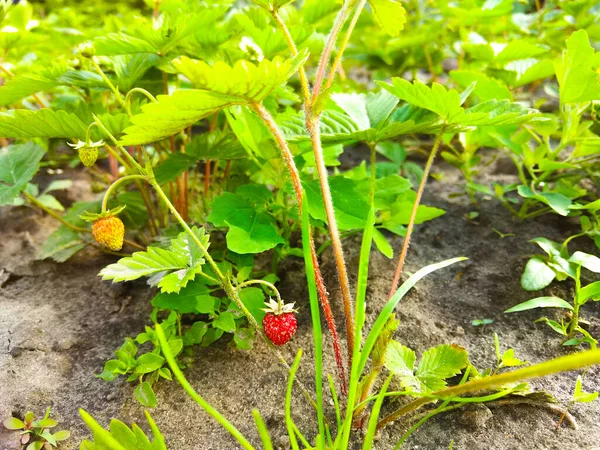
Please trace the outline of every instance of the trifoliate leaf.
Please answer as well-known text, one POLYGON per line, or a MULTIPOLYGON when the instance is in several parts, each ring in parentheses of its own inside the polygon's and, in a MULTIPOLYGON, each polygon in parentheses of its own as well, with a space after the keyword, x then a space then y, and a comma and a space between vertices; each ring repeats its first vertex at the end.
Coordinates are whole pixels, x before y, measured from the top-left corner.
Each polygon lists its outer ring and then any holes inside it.
POLYGON ((418 367, 415 374, 421 385, 421 390, 426 391, 435 391, 444 388, 446 385, 445 379, 455 376, 468 365, 468 360, 467 351, 463 348, 456 345, 443 344, 437 347, 425 351, 422 356, 418 367))
MULTIPOLYGON (((157 284, 163 292, 178 292, 201 271, 204 261, 201 250, 187 232, 182 232, 172 241, 169 250, 157 247, 149 247, 146 251, 134 253, 131 257, 125 257, 103 269, 99 275, 105 280, 112 280, 116 282, 133 280, 145 276, 152 276, 152 282, 157 284)), ((209 243, 209 238, 202 229, 194 227, 192 231, 207 250, 209 243)))
POLYGON ((256 65, 248 61, 242 60, 237 61, 232 67, 222 62, 216 62, 212 67, 203 61, 190 59, 185 56, 173 63, 177 70, 184 74, 196 88, 208 91, 216 95, 221 95, 237 99, 239 103, 248 102, 260 102, 268 95, 294 74, 307 58, 307 53, 303 52, 291 59, 276 58, 271 61, 265 59, 256 65))

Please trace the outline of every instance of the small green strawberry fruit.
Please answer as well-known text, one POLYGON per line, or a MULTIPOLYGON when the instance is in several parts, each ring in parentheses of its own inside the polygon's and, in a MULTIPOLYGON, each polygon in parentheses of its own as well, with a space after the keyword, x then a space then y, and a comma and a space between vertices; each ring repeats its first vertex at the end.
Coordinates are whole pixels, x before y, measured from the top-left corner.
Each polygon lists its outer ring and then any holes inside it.
POLYGON ((98 156, 98 148, 104 146, 104 141, 101 140, 96 142, 89 141, 85 142, 83 141, 79 141, 75 144, 68 143, 70 146, 78 151, 79 158, 85 167, 89 167, 93 166, 97 160, 98 156))

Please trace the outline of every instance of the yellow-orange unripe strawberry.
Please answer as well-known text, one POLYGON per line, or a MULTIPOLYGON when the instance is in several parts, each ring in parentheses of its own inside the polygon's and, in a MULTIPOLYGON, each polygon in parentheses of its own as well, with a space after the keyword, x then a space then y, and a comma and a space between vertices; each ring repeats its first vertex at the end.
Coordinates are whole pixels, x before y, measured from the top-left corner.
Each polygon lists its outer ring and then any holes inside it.
POLYGON ((99 243, 114 251, 120 251, 123 245, 125 229, 123 222, 117 216, 107 216, 109 217, 100 218, 95 221, 92 226, 92 231, 94 239, 99 243))

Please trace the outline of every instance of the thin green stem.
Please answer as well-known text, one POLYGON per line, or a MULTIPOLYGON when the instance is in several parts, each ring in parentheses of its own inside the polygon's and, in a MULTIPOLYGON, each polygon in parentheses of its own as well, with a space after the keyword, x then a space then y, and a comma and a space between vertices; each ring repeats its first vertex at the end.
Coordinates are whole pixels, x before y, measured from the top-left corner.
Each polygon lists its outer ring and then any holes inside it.
MULTIPOLYGON (((579 369, 593 365, 600 364, 600 350, 594 349, 565 356, 513 371, 478 379, 459 385, 447 388, 433 393, 435 396, 443 398, 454 397, 466 394, 495 388, 528 379, 542 377, 561 372, 579 369)), ((432 399, 424 398, 420 398, 406 405, 402 408, 389 415, 379 422, 378 430, 397 420, 403 416, 412 412, 424 405, 435 401, 432 399)))
POLYGON ((275 294, 279 302, 282 303, 283 301, 279 292, 277 288, 271 283, 264 280, 251 280, 244 282, 237 285, 236 290, 237 291, 238 291, 244 287, 247 286, 254 284, 261 284, 266 286, 270 288, 275 294))
POLYGON ((137 175, 129 175, 122 177, 118 179, 113 183, 111 185, 107 190, 104 196, 102 203, 102 207, 101 211, 104 213, 107 209, 107 204, 109 199, 111 195, 119 185, 126 181, 129 181, 139 179, 146 180, 148 176, 142 175, 137 175))
POLYGON ((238 429, 234 426, 223 416, 197 393, 184 376, 177 362, 174 357, 163 330, 160 324, 156 323, 155 328, 162 352, 173 374, 188 395, 210 415, 222 425, 240 444, 246 450, 255 450, 248 440, 240 433, 238 429))
POLYGON ((86 144, 90 143, 91 141, 91 131, 93 127, 98 126, 99 125, 95 122, 92 122, 88 127, 86 131, 86 144))
POLYGON ((135 93, 140 93, 147 97, 150 101, 154 103, 158 103, 158 101, 151 93, 144 89, 143 88, 135 87, 128 92, 125 97, 125 103, 127 112, 131 117, 131 106, 130 104, 132 95, 135 93))
POLYGON ((438 151, 445 129, 445 125, 440 131, 435 140, 431 151, 423 172, 411 213, 397 267, 388 297, 392 298, 397 289, 398 284, 403 271, 403 268, 407 254, 419 206, 430 171, 438 151))
POLYGON ((114 94, 121 106, 128 112, 128 108, 127 105, 118 89, 114 85, 102 70, 98 63, 93 56, 90 60, 92 65, 104 81, 114 94))
POLYGON ((118 141, 102 123, 100 119, 93 113, 92 116, 99 127, 111 140, 114 144, 121 152, 133 167, 135 167, 141 174, 145 174, 145 170, 142 167, 125 148, 120 145, 118 141))

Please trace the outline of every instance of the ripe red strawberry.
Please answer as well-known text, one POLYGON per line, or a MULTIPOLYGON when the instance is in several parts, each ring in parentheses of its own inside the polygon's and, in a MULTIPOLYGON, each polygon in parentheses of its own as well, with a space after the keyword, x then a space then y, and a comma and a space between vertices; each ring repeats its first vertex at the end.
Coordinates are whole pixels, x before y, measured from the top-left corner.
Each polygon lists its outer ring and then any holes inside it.
POLYGON ((277 346, 283 345, 289 341, 295 333, 297 328, 297 322, 293 303, 285 304, 281 301, 277 302, 271 299, 263 310, 267 312, 262 322, 265 333, 269 339, 277 346))
POLYGON ((117 216, 109 216, 107 217, 99 218, 92 224, 92 233, 95 240, 99 243, 114 251, 119 251, 123 245, 125 229, 123 222, 117 216))

